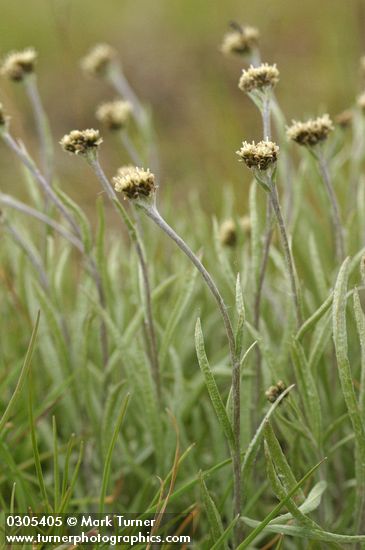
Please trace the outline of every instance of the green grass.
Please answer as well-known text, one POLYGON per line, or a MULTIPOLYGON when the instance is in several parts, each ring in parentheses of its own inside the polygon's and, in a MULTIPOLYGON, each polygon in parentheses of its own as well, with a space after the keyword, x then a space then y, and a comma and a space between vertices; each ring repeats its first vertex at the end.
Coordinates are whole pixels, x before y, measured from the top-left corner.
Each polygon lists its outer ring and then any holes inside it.
MULTIPOLYGON (((245 188, 247 211, 228 184, 215 189, 222 199, 213 219, 208 213, 200 187, 184 191, 178 203, 163 180, 158 191, 159 211, 187 244, 160 230, 144 213, 150 206, 139 207, 95 193, 96 185, 110 185, 97 165, 87 167, 93 213, 91 221, 84 208, 65 193, 65 177, 55 174, 49 204, 45 205, 43 190, 50 182, 41 177, 28 153, 3 130, 2 156, 13 162, 12 179, 22 179, 24 202, 43 215, 43 223, 24 212, 24 206, 0 194, 3 218, 0 257, 0 335, 0 487, 1 523, 6 512, 60 513, 103 512, 154 514, 159 511, 195 513, 194 549, 275 548, 297 549, 365 547, 365 364, 364 271, 365 239, 364 114, 354 106, 352 126, 346 130, 336 127, 323 147, 340 210, 347 259, 337 261, 331 221, 331 207, 314 156, 286 140, 283 119, 276 108, 272 125, 281 149, 276 181, 295 268, 303 321, 298 327, 286 257, 274 222, 257 323, 254 315, 265 244, 267 194, 254 178, 245 188), (235 242, 228 247, 221 239, 220 226, 228 218, 235 222, 235 242), (274 403, 269 403, 264 392, 281 380, 287 388, 274 403), (239 220, 244 214, 250 216, 251 230, 243 229, 239 220), (208 269, 208 280, 200 262, 208 269)), ((152 150, 150 120, 140 127, 133 122, 131 136, 146 159, 152 150)), ((67 160, 76 167, 84 160, 74 157, 67 160)), ((103 148, 109 148, 109 134, 105 131, 103 148)), ((257 112, 257 134, 262 134, 260 116, 257 112)), ((108 175, 119 167, 109 164, 108 175)), ((11 121, 9 133, 17 137, 11 121)))

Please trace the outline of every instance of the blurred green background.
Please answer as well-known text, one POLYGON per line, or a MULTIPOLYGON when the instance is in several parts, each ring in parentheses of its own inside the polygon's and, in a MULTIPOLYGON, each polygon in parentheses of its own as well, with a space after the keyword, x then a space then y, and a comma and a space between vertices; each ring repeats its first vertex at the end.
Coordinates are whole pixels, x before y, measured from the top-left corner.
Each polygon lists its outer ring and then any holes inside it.
MULTIPOLYGON (((39 51, 38 73, 41 92, 49 115, 56 140, 73 128, 95 127, 94 111, 96 103, 116 96, 103 82, 85 78, 79 71, 79 60, 95 42, 107 41, 118 49, 125 73, 141 98, 152 107, 157 131, 161 162, 162 179, 180 196, 188 189, 199 189, 209 208, 219 199, 222 185, 234 183, 243 205, 249 176, 238 162, 234 153, 243 139, 258 139, 261 133, 261 125, 256 109, 236 86, 243 63, 240 59, 223 57, 218 48, 230 19, 260 27, 262 60, 277 63, 282 78, 277 89, 278 98, 288 118, 319 114, 323 109, 334 115, 351 104, 360 88, 359 58, 365 50, 365 1, 358 0, 206 0, 1 0, 1 55, 10 50, 33 46, 39 51)), ((57 163, 67 189, 78 194, 86 207, 94 205, 98 185, 83 163, 57 150, 57 163)), ((31 147, 34 134, 34 124, 21 86, 1 80, 0 98, 12 116, 12 129, 31 147)), ((118 145, 108 137, 103 145, 102 160, 110 176, 125 158, 118 145)), ((2 189, 18 191, 20 185, 12 170, 14 160, 1 145, 2 189)))

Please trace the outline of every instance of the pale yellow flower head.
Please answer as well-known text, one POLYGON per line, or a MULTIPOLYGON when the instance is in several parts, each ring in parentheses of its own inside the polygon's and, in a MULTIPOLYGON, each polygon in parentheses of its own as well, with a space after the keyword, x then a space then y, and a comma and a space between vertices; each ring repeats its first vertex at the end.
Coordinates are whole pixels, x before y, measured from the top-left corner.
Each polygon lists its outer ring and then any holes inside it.
POLYGON ((238 29, 238 25, 235 29, 225 34, 221 46, 221 51, 226 55, 246 55, 250 53, 253 48, 257 47, 259 39, 259 32, 257 28, 249 26, 243 26, 238 29))
POLYGON ((81 61, 81 67, 84 71, 86 73, 93 76, 104 76, 110 66, 115 59, 117 54, 115 49, 110 46, 110 45, 102 43, 103 44, 98 44, 92 48, 89 52, 81 61))
POLYGON ((21 81, 28 75, 34 72, 35 65, 37 57, 37 52, 32 48, 28 48, 18 52, 10 52, 4 59, 1 66, 1 75, 10 79, 14 81, 21 81))
POLYGON ((98 130, 91 129, 81 130, 73 130, 68 134, 64 136, 60 142, 61 145, 64 150, 70 153, 78 155, 86 155, 90 153, 95 153, 98 148, 103 141, 98 130))
POLYGON ((117 174, 113 179, 115 191, 124 193, 125 197, 132 200, 141 199, 145 199, 153 196, 157 188, 154 174, 149 171, 151 170, 138 167, 128 166, 124 166, 119 169, 117 174))
POLYGON ((236 152, 241 161, 245 162, 247 167, 264 171, 275 164, 277 161, 279 153, 279 146, 273 142, 267 140, 261 141, 256 144, 255 142, 249 143, 245 141, 242 145, 241 149, 236 152))
POLYGON ((311 119, 305 122, 301 122, 293 121, 292 125, 287 128, 287 137, 299 144, 305 146, 314 146, 326 140, 328 136, 334 129, 333 123, 328 114, 322 116, 315 119, 311 119))
POLYGON ((257 67, 251 66, 247 69, 243 70, 239 83, 239 88, 243 91, 247 93, 259 90, 260 91, 271 89, 275 87, 279 80, 279 72, 276 66, 265 63, 257 67))
POLYGON ((120 130, 125 128, 130 118, 132 111, 132 106, 130 102, 122 100, 117 100, 115 101, 107 102, 102 104, 97 108, 96 112, 96 116, 97 120, 103 124, 107 129, 114 131, 120 130))

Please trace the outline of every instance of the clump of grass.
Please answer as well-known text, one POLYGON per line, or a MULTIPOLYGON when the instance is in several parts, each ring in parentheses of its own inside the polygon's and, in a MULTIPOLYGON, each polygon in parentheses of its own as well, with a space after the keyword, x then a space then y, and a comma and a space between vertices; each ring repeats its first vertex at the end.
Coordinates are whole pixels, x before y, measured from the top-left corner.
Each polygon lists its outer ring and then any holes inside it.
POLYGON ((15 138, 6 109, 0 104, 0 138, 23 168, 30 203, 0 192, 2 240, 1 252, 1 331, 5 336, 1 352, 0 479, 2 512, 135 512, 153 515, 166 511, 189 512, 198 515, 193 544, 202 549, 339 547, 365 545, 365 417, 364 214, 365 187, 364 166, 364 115, 360 99, 334 126, 328 115, 288 126, 273 91, 280 81, 277 66, 261 62, 256 28, 234 24, 222 43, 223 53, 238 55, 247 63, 239 83, 259 111, 262 139, 254 143, 246 134, 237 155, 252 172, 248 212, 222 192, 222 206, 212 223, 196 195, 186 191, 178 205, 161 189, 152 121, 121 68, 116 49, 102 43, 82 61, 84 72, 112 87, 119 97, 96 108, 96 118, 105 129, 73 130, 60 141, 64 150, 86 161, 103 189, 96 206, 96 228, 79 204, 62 190, 63 174, 56 174, 51 133, 35 80, 35 50, 12 54, 4 60, 2 74, 26 86, 39 136, 39 165, 19 138, 15 138), (117 176, 108 179, 99 150, 113 146, 112 135, 117 135, 132 164, 108 169, 117 176), (124 225, 114 226, 105 216, 105 201, 110 201, 124 225), (132 138, 137 131, 142 138, 136 147, 132 138), (349 181, 349 193, 342 192, 343 181, 349 181), (296 155, 304 152, 296 169, 296 155), (293 188, 287 188, 289 171, 293 188))

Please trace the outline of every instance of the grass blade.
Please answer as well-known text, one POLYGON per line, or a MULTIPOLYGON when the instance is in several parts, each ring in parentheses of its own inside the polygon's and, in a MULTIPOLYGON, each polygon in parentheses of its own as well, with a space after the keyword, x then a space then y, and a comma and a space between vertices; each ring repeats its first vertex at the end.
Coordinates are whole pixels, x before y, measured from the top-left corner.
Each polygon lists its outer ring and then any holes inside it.
POLYGON ((13 410, 20 396, 20 394, 29 371, 33 354, 39 325, 40 315, 40 311, 38 311, 36 320, 28 347, 23 365, 20 374, 18 381, 12 396, 2 416, 0 423, 0 434, 3 429, 13 410))

